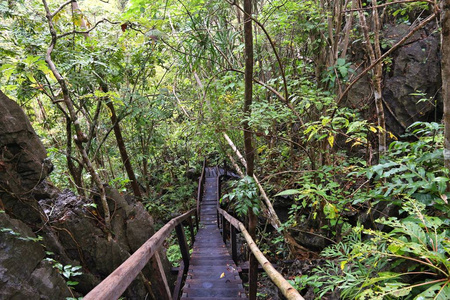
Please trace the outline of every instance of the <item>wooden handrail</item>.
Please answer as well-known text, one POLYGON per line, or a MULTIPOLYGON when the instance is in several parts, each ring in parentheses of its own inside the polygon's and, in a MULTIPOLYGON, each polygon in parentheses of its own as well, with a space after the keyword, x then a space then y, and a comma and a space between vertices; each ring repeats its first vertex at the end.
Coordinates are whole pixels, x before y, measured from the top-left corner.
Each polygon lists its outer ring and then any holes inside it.
POLYGON ((289 300, 305 300, 292 285, 279 273, 267 259, 259 249, 247 231, 243 223, 242 223, 222 209, 218 208, 218 213, 224 217, 231 225, 242 233, 250 249, 269 277, 276 285, 285 297, 289 300))
POLYGON ((118 299, 137 276, 156 252, 158 251, 164 241, 170 234, 175 227, 179 225, 185 220, 193 215, 196 215, 197 209, 193 209, 171 220, 165 225, 149 239, 135 252, 124 262, 105 279, 86 295, 83 299, 86 300, 111 300, 118 299))
POLYGON ((203 162, 201 175, 199 179, 197 195, 196 204, 197 210, 197 214, 196 218, 197 224, 198 224, 200 217, 200 201, 201 201, 204 189, 204 185, 203 184, 205 180, 205 174, 206 162, 206 158, 204 158, 203 162))

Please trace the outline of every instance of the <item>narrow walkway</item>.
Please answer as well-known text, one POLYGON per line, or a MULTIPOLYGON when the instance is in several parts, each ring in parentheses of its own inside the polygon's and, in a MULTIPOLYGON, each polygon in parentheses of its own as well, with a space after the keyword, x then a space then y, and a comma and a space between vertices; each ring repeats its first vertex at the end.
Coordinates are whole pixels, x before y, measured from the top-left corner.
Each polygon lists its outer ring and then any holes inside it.
POLYGON ((217 211, 216 209, 219 198, 217 194, 217 179, 219 175, 216 168, 205 168, 205 182, 204 193, 201 204, 200 227, 195 239, 187 276, 181 299, 221 299, 225 300, 234 299, 238 299, 242 300, 247 298, 237 269, 223 241, 217 225, 217 211))

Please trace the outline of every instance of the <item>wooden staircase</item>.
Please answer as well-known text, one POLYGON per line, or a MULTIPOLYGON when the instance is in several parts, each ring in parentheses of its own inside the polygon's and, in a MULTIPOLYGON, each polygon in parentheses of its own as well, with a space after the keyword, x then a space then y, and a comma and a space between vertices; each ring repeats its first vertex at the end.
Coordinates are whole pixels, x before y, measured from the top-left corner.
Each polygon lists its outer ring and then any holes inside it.
POLYGON ((231 257, 224 243, 217 224, 217 208, 219 197, 217 193, 219 181, 220 172, 217 167, 205 168, 205 181, 204 190, 200 207, 200 223, 193 247, 193 252, 189 263, 189 267, 184 287, 182 293, 181 299, 248 299, 239 276, 239 271, 231 257))
MULTIPOLYGON (((197 207, 185 213, 170 220, 106 278, 85 296, 83 300, 114 300, 119 299, 133 281, 142 271, 145 266, 152 260, 155 283, 154 287, 158 291, 159 299, 164 300, 178 299, 181 293, 181 299, 214 299, 218 300, 237 299, 248 299, 239 276, 239 271, 234 262, 237 257, 237 247, 236 232, 239 231, 246 241, 248 247, 271 279, 288 300, 305 300, 269 262, 258 248, 243 224, 218 206, 220 190, 219 179, 223 174, 230 178, 238 176, 217 167, 206 167, 206 159, 203 166, 198 188, 197 207), (182 257, 181 267, 178 271, 178 278, 173 291, 169 284, 158 252, 174 230, 176 231, 182 257), (194 236, 194 222, 198 229, 193 248, 193 252, 190 256, 186 240, 184 224, 188 223, 192 238, 194 236), (225 242, 229 235, 232 255, 228 253, 225 242), (186 278, 182 291, 180 294, 183 278, 186 278), (223 231, 221 233, 218 224, 223 231)), ((249 284, 254 292, 250 297, 256 300, 256 280, 250 280, 249 284)))

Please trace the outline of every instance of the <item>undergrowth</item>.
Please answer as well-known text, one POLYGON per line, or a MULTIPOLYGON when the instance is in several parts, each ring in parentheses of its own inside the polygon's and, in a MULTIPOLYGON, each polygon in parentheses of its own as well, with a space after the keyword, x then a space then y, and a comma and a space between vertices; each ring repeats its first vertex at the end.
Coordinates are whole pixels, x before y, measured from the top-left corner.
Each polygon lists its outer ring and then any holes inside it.
MULTIPOLYGON (((344 215, 345 204, 350 203, 354 208, 362 204, 370 209, 383 202, 398 206, 392 214, 379 217, 372 226, 358 222, 353 226, 346 222, 343 224, 341 240, 323 250, 320 255, 328 260, 324 264, 315 268, 311 274, 294 277, 292 283, 300 290, 313 289, 316 299, 321 299, 331 293, 339 293, 341 299, 434 299, 439 300, 450 299, 450 226, 447 185, 449 181, 448 170, 443 167, 442 143, 443 139, 441 124, 433 123, 421 123, 417 122, 409 128, 405 137, 414 141, 396 141, 391 143, 389 151, 377 165, 359 168, 348 175, 351 179, 365 177, 370 188, 357 190, 343 200, 340 206, 333 203, 335 210, 330 214, 344 215)), ((326 189, 314 193, 325 199, 330 193, 323 194, 326 189)))

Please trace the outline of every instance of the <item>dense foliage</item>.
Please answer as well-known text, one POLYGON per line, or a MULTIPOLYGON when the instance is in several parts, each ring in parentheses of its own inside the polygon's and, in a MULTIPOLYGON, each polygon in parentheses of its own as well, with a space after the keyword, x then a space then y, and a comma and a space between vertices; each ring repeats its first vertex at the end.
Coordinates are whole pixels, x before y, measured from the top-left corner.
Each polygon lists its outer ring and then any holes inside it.
MULTIPOLYGON (((402 136, 397 137, 386 127, 371 97, 360 105, 343 105, 348 85, 377 57, 377 46, 387 52, 394 42, 378 34, 381 25, 370 19, 369 11, 376 10, 391 24, 419 24, 434 12, 434 1, 388 1, 376 8, 377 1, 254 1, 254 49, 255 61, 253 102, 250 115, 243 112, 244 84, 244 62, 243 13, 240 1, 198 0, 159 0, 77 1, 61 7, 64 1, 0 0, 0 7, 0 88, 25 109, 46 146, 55 168, 50 178, 58 187, 71 189, 86 197, 91 193, 95 182, 77 145, 81 143, 101 180, 125 193, 134 191, 125 161, 130 162, 145 206, 162 223, 173 215, 193 207, 197 175, 203 157, 208 156, 210 164, 221 163, 232 153, 223 137, 226 132, 239 149, 243 149, 243 123, 250 125, 255 150, 255 172, 270 196, 288 204, 288 213, 279 230, 293 234, 300 242, 317 237, 319 242, 308 246, 327 260, 311 273, 292 277, 294 284, 302 291, 312 290, 317 300, 332 293, 346 299, 446 299, 450 298, 448 171, 443 165, 443 131, 437 122, 414 122, 402 136), (62 99, 66 95, 46 57, 52 37, 49 23, 55 27, 57 40, 50 58, 68 86, 68 94, 86 139, 80 142, 73 118, 62 99), (121 152, 116 126, 120 127, 128 159, 121 152), (391 143, 385 152, 379 147, 383 137, 391 143), (44 3, 56 14, 47 20, 44 3), (364 26, 367 17, 370 25, 364 26)), ((264 206, 259 203, 254 178, 245 177, 232 186, 225 197, 236 214, 243 217, 250 208, 263 219, 264 206)), ((282 250, 286 241, 278 233, 263 226, 260 241, 274 241, 265 252, 274 256, 296 255, 282 250)), ((383 72, 389 72, 393 60, 385 56, 383 72)), ((369 70, 369 84, 375 84, 377 73, 369 70)), ((433 114, 438 115, 437 98, 427 98, 435 107, 433 114)))

